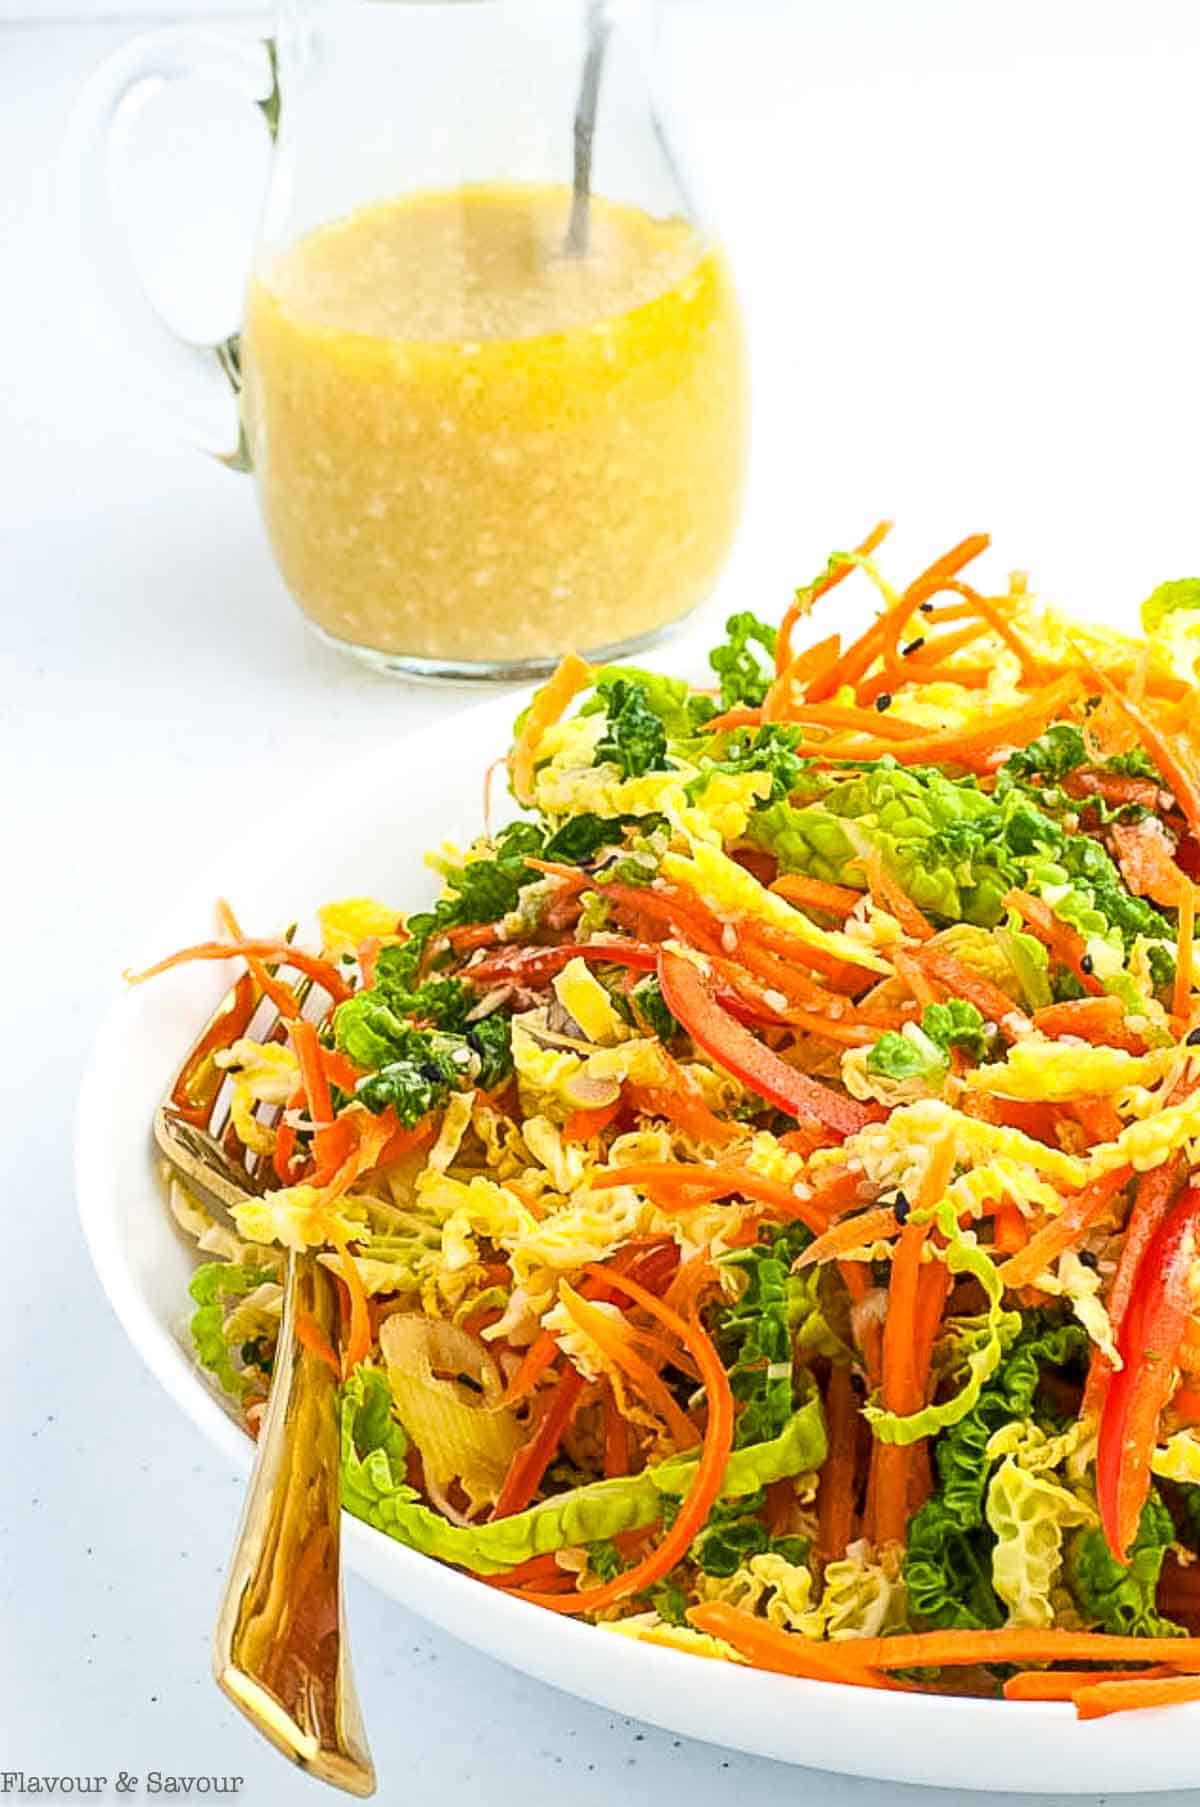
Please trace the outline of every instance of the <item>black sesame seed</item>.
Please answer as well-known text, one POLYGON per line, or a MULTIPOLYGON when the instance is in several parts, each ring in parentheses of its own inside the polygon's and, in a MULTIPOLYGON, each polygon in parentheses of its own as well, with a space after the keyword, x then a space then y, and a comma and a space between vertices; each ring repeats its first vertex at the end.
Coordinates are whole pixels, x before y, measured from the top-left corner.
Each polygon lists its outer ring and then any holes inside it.
POLYGON ((1094 971, 1094 962, 1091 954, 1084 954, 1081 959, 1080 964, 1081 969, 1086 975, 1091 976, 1094 971))
POLYGON ((891 706, 893 699, 892 694, 885 691, 880 693, 875 700, 875 707, 878 712, 882 713, 887 711, 891 706))
POLYGON ((919 604, 919 610, 924 614, 931 614, 935 606, 932 600, 927 600, 919 604))
POLYGON ((893 1203, 893 1210, 897 1223, 902 1224, 906 1221, 911 1209, 911 1204, 906 1194, 901 1190, 896 1193, 893 1203))
POLYGON ((924 635, 915 638, 910 642, 901 648, 901 657, 907 657, 919 650, 926 644, 924 635))
POLYGON ((1186 1037, 1186 1043, 1190 1046, 1200 1046, 1200 1025, 1190 1031, 1186 1037))
POLYGON ((1082 1250, 1079 1254, 1079 1259, 1082 1265, 1094 1271, 1098 1271, 1099 1267, 1099 1258, 1095 1253, 1089 1250, 1082 1250))

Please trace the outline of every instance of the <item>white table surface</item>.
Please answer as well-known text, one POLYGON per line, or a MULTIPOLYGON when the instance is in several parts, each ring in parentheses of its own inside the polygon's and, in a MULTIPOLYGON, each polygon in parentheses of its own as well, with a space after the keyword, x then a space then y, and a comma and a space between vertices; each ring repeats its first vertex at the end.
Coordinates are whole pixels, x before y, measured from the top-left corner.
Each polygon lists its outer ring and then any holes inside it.
MULTIPOLYGON (((317 1795, 257 1743, 207 1679, 209 1626, 242 1486, 144 1374, 98 1290, 76 1227, 68 1161, 72 1099, 89 1036, 134 940, 187 870, 189 818, 272 817, 272 799, 337 760, 464 704, 463 692, 421 691, 373 678, 318 646, 293 612, 269 564, 249 484, 154 436, 78 333, 62 295, 51 225, 52 164, 70 100, 84 72, 133 26, 36 23, 0 26, 0 803, 5 943, 6 1280, 0 1339, 0 1771, 242 1775, 241 1800, 280 1804, 317 1795)), ((795 581, 884 512, 900 516, 900 567, 983 525, 995 532, 1002 565, 1029 565, 1063 601, 1111 615, 1161 579, 1197 569, 1196 116, 1200 14, 1194 3, 953 5, 950 0, 814 0, 810 6, 732 1, 673 12, 668 39, 681 105, 743 282, 758 375, 755 471, 742 541, 714 610, 741 603, 777 610, 795 581)), ((769 1802, 784 1794, 859 1807, 915 1800, 919 1792, 796 1772, 681 1741, 573 1702, 473 1655, 351 1580, 348 1601, 363 1701, 387 1801, 605 1804, 769 1802)), ((179 180, 173 247, 199 242, 235 207, 227 185, 179 180)))

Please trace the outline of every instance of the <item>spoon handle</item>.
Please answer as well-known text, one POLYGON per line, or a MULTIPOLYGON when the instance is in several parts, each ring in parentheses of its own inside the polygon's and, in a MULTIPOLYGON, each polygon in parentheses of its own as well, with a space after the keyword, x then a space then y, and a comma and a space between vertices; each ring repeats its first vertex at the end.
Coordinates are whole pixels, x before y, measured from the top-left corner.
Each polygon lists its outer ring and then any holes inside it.
POLYGON ((587 15, 587 44, 573 126, 574 154, 572 203, 564 249, 568 256, 582 257, 587 255, 590 243, 591 181, 595 127, 600 89, 611 26, 606 0, 589 0, 587 15))
POLYGON ((337 1303, 333 1279, 311 1254, 291 1254, 288 1263, 281 1324, 271 1388, 246 1501, 214 1635, 214 1674, 220 1688, 270 1742, 312 1776, 360 1797, 374 1792, 375 1778, 352 1677, 341 1596, 338 1379, 327 1363, 299 1340, 295 1328, 303 1315, 333 1347, 337 1303))

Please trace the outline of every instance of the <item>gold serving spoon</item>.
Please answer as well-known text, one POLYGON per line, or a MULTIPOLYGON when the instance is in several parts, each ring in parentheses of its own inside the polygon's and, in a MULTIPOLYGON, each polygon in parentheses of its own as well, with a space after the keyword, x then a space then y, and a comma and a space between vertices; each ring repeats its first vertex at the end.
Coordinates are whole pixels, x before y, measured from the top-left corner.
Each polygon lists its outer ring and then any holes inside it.
MULTIPOLYGON (((310 1319, 331 1346, 336 1336, 337 1303, 333 1278, 312 1254, 289 1254, 281 1320, 270 1388, 245 1505, 214 1633, 214 1676, 222 1690, 277 1749, 314 1777, 358 1796, 371 1795, 376 1784, 351 1671, 340 1580, 339 1426, 337 1377, 326 1363, 301 1343, 295 1331, 301 1316, 310 1319)), ((247 1151, 223 1120, 225 1074, 206 1050, 219 1038, 217 1027, 259 1010, 263 998, 248 976, 228 994, 198 1040, 154 1119, 155 1142, 175 1173, 223 1217, 245 1198, 267 1190, 268 1162, 247 1151)), ((282 1019, 252 1029, 256 1040, 271 1040, 282 1019)), ((295 989, 299 1000, 311 991, 308 980, 295 989)))

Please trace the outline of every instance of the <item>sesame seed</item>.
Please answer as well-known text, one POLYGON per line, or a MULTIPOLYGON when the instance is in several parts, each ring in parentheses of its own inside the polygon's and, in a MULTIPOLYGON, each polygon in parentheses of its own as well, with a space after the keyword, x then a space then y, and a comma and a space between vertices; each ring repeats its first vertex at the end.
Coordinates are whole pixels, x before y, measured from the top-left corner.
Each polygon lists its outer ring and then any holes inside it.
POLYGON ((881 692, 875 700, 875 707, 878 712, 882 713, 887 711, 890 707, 893 701, 892 694, 887 692, 881 692))
POLYGON ((1094 971, 1094 962, 1091 954, 1084 954, 1080 961, 1081 970, 1090 977, 1094 971))
POLYGON ((1190 1030, 1186 1037, 1186 1043, 1190 1046, 1200 1046, 1200 1026, 1190 1030))
POLYGON ((915 638, 901 649, 901 657, 907 657, 919 650, 926 644, 925 637, 922 635, 915 638))
POLYGON ((893 1201, 893 1209, 897 1222, 902 1224, 907 1220, 911 1207, 910 1201, 903 1190, 898 1190, 893 1201))

